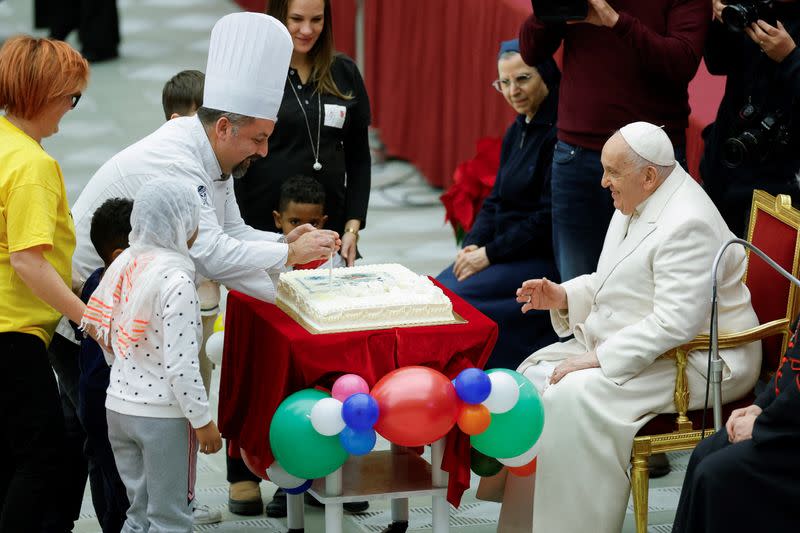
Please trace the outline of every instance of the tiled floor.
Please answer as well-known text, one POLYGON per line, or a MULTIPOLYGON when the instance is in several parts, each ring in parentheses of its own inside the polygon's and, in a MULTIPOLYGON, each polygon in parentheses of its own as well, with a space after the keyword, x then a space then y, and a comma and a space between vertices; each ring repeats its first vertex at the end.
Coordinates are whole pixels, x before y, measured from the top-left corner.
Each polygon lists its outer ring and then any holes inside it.
MULTIPOLYGON (((75 200, 90 176, 110 156, 158 127, 162 121, 160 94, 163 83, 176 72, 189 68, 204 69, 208 38, 213 23, 221 16, 236 9, 228 0, 118 0, 123 38, 120 60, 93 66, 91 82, 77 109, 64 117, 59 135, 45 141, 45 146, 62 164, 71 203, 75 200)), ((456 249, 450 229, 444 225, 444 212, 437 200, 439 192, 431 189, 405 164, 392 163, 375 167, 368 227, 362 234, 361 248, 367 263, 400 262, 420 273, 435 275, 453 259, 456 249)), ((286 530, 285 521, 268 519, 264 516, 247 519, 226 513, 227 488, 223 455, 202 456, 199 465, 198 494, 203 503, 224 510, 224 521, 219 525, 199 527, 198 531, 242 532, 249 531, 277 532, 286 530)), ((688 454, 673 456, 674 472, 663 479, 654 481, 650 492, 652 532, 669 533, 688 454)), ((473 533, 494 531, 499 506, 474 500, 474 482, 460 509, 452 511, 451 525, 454 530, 473 533)), ((17 32, 31 32, 33 2, 29 0, 0 0, 0 40, 17 32)), ((345 531, 349 533, 378 532, 388 521, 387 503, 378 502, 364 515, 346 518, 345 531)), ((411 500, 411 531, 430 531, 430 513, 424 499, 411 500)), ((87 492, 76 533, 100 533, 87 492)), ((316 509, 307 509, 306 527, 309 532, 322 532, 322 512, 316 509)), ((268 500, 275 486, 265 482, 262 486, 264 501, 268 500)), ((630 507, 623 532, 633 531, 630 507)))

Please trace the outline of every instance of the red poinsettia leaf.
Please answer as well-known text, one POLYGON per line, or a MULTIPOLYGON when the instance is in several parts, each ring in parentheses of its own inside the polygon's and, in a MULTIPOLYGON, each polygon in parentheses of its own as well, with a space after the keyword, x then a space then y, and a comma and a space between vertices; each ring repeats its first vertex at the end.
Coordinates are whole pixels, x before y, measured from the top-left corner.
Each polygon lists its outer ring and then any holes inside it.
POLYGON ((484 200, 490 193, 495 181, 500 159, 501 140, 496 138, 482 138, 476 142, 476 153, 474 157, 459 164, 453 173, 453 183, 447 192, 441 196, 441 200, 445 207, 446 211, 445 219, 453 225, 457 235, 461 232, 468 232, 471 228, 484 200))

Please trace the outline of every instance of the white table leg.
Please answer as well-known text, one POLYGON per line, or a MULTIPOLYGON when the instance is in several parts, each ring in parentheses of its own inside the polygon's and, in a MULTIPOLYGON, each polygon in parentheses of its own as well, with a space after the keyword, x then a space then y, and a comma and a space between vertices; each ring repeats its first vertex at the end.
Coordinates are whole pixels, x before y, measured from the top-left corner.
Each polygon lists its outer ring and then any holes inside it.
MULTIPOLYGON (((342 533, 343 525, 343 503, 329 503, 325 505, 325 533, 342 533)), ((327 496, 336 496, 342 494, 342 469, 340 468, 326 477, 325 490, 327 496)))
POLYGON ((304 529, 304 518, 303 514, 304 510, 304 494, 291 495, 293 494, 287 494, 287 526, 290 531, 296 530, 301 531, 304 529))
POLYGON ((391 499, 391 518, 392 522, 399 522, 408 521, 409 512, 408 509, 408 499, 402 498, 404 499, 391 499))
MULTIPOLYGON (((437 487, 446 487, 448 483, 448 474, 441 469, 442 462, 445 448, 445 437, 431 444, 432 484, 437 487)), ((449 531, 449 505, 445 496, 436 495, 432 497, 432 527, 433 533, 442 533, 449 531)))
MULTIPOLYGON (((391 499, 391 518, 392 522, 407 522, 409 517, 408 504, 408 498, 391 499)), ((393 453, 405 453, 405 447, 391 443, 391 449, 393 453)))

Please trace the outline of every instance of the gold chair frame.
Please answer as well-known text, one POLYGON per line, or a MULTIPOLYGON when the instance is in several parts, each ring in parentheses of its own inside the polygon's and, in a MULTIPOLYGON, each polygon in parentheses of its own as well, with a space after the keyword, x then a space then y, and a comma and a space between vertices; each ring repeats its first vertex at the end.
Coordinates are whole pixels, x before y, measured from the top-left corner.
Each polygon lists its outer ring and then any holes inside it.
MULTIPOLYGON (((693 449, 701 439, 701 431, 692 427, 692 423, 687 416, 689 401, 688 379, 686 372, 689 353, 696 350, 708 351, 710 340, 709 335, 700 335, 695 339, 664 354, 660 358, 675 359, 677 372, 674 399, 676 415, 676 430, 670 433, 634 437, 631 460, 631 487, 637 533, 646 533, 648 521, 648 500, 649 480, 648 459, 652 454, 693 449)), ((773 196, 761 190, 756 190, 753 195, 747 241, 752 242, 758 212, 763 212, 797 230, 791 273, 797 277, 800 272, 800 212, 792 207, 790 197, 786 195, 773 196)), ((719 335, 719 349, 732 348, 777 335, 782 334, 781 353, 785 352, 790 335, 790 322, 800 309, 800 301, 797 288, 793 283, 790 287, 785 316, 738 333, 719 335)), ((744 277, 746 282, 751 251, 747 250, 748 265, 744 277)), ((706 435, 714 432, 713 428, 706 429, 706 435)))

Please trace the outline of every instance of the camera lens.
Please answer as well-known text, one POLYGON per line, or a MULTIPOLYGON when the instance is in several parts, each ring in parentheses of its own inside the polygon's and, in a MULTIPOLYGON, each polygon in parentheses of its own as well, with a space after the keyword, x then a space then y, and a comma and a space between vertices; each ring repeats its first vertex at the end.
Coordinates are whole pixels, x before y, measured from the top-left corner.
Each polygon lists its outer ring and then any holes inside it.
POLYGON ((732 30, 737 31, 742 31, 752 23, 756 21, 758 17, 755 6, 750 5, 735 4, 726 6, 723 10, 721 14, 723 22, 732 30))
POLYGON ((746 158, 747 153, 747 149, 743 142, 738 138, 730 138, 723 145, 722 163, 729 168, 736 168, 742 165, 746 158))

